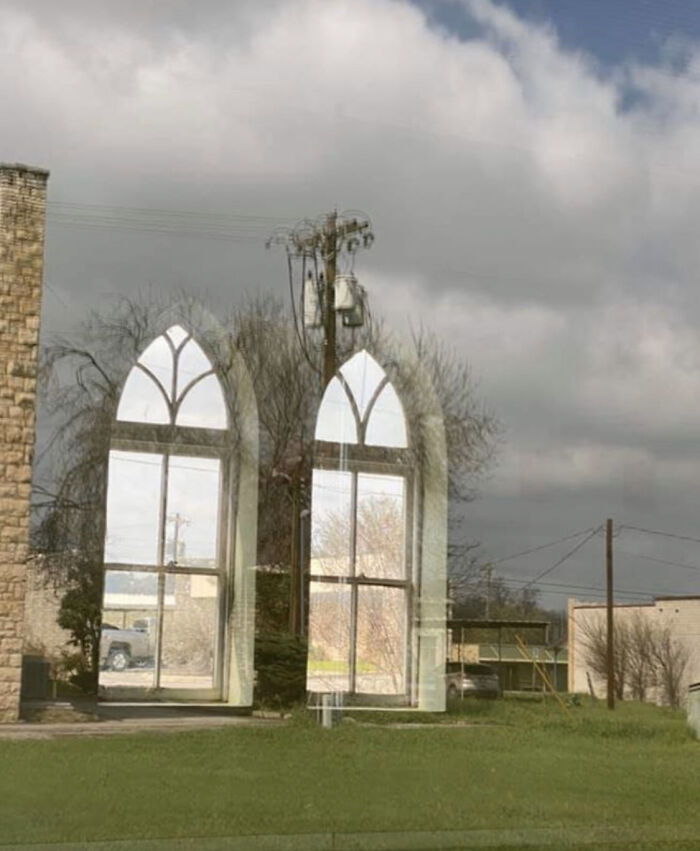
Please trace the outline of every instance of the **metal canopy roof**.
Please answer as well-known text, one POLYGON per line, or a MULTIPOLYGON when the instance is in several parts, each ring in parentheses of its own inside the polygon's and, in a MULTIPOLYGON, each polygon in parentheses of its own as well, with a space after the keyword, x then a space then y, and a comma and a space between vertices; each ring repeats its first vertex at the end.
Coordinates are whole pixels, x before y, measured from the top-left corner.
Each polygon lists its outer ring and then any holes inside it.
POLYGON ((458 620, 452 619, 447 621, 447 628, 452 629, 484 628, 488 629, 511 628, 523 629, 528 628, 546 628, 550 625, 550 621, 521 620, 469 619, 464 619, 458 620))

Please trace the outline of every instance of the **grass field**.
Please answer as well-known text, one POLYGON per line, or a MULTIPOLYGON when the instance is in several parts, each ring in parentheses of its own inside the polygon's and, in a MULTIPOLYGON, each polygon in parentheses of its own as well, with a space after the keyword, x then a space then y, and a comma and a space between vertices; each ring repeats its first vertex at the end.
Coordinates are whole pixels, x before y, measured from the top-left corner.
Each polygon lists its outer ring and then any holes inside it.
MULTIPOLYGON (((671 840, 676 826, 698 827, 698 844, 673 843, 673 848, 700 847, 700 743, 689 735, 683 713, 637 704, 621 704, 613 714, 600 705, 573 706, 570 720, 553 703, 507 701, 467 701, 444 716, 354 713, 332 730, 322 730, 301 712, 285 727, 234 727, 195 732, 0 742, 0 848, 2 844, 177 837, 210 837, 245 834, 301 834, 318 832, 547 829, 573 832, 613 827, 638 833, 640 837, 671 840), (439 726, 412 726, 420 721, 441 722, 439 726)), ((628 847, 665 847, 637 842, 628 847)))

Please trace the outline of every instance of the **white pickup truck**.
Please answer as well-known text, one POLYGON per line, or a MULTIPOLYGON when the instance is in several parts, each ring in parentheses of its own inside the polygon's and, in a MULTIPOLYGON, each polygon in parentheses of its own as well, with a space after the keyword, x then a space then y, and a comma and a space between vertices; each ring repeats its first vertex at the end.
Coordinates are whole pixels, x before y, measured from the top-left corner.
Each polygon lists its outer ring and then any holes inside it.
POLYGON ((131 628, 119 628, 107 623, 102 624, 100 648, 100 664, 102 668, 114 671, 123 671, 135 665, 142 666, 152 664, 154 656, 154 642, 151 636, 152 631, 148 621, 135 621, 131 628))

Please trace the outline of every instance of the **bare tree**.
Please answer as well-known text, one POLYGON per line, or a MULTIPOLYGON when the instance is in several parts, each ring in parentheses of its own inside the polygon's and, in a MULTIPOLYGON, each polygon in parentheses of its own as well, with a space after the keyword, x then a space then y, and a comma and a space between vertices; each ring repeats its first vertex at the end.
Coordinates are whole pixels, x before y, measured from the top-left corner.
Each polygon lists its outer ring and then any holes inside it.
POLYGON ((632 616, 624 629, 627 653, 629 690, 633 699, 643 701, 647 698, 649 691, 656 683, 656 674, 654 656, 655 632, 651 623, 642 613, 637 611, 632 616))
POLYGON ((691 657, 691 652, 689 647, 677 640, 669 624, 655 628, 652 651, 657 683, 664 703, 673 708, 678 708, 681 704, 683 679, 691 657))
MULTIPOLYGON (((577 624, 577 630, 580 634, 586 661, 595 676, 601 679, 605 679, 607 675, 607 629, 605 621, 602 617, 595 617, 577 624)), ((622 700, 625 695, 629 670, 629 640, 627 624, 618 620, 614 623, 613 634, 614 649, 613 666, 614 689, 617 699, 622 700)))
MULTIPOLYGON (((637 700, 647 700, 652 693, 665 704, 677 709, 681 701, 683 680, 691 655, 689 647, 680 641, 669 624, 660 624, 652 621, 642 612, 636 612, 626 618, 617 618, 614 627, 614 680, 616 697, 621 700, 628 695, 637 700)), ((586 662, 594 674, 602 680, 607 676, 607 633, 605 620, 602 616, 584 620, 576 626, 580 633, 586 662)))

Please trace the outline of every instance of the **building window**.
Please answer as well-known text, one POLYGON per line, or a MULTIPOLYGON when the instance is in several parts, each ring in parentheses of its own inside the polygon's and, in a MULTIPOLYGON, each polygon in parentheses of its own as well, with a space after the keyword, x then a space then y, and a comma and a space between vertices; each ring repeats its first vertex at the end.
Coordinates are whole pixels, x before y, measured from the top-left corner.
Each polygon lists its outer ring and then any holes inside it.
POLYGON ((312 491, 308 689, 313 692, 341 691, 353 695, 384 695, 408 700, 410 680, 411 613, 414 583, 412 545, 414 477, 409 454, 408 430, 402 405, 383 368, 364 350, 347 361, 327 387, 318 413, 312 491))
POLYGON ((185 329, 176 324, 148 345, 126 378, 114 423, 109 460, 106 515, 105 570, 100 685, 105 692, 168 690, 202 698, 221 697, 225 586, 227 579, 225 567, 230 506, 229 489, 232 460, 229 436, 229 415, 221 385, 207 354, 185 329))

